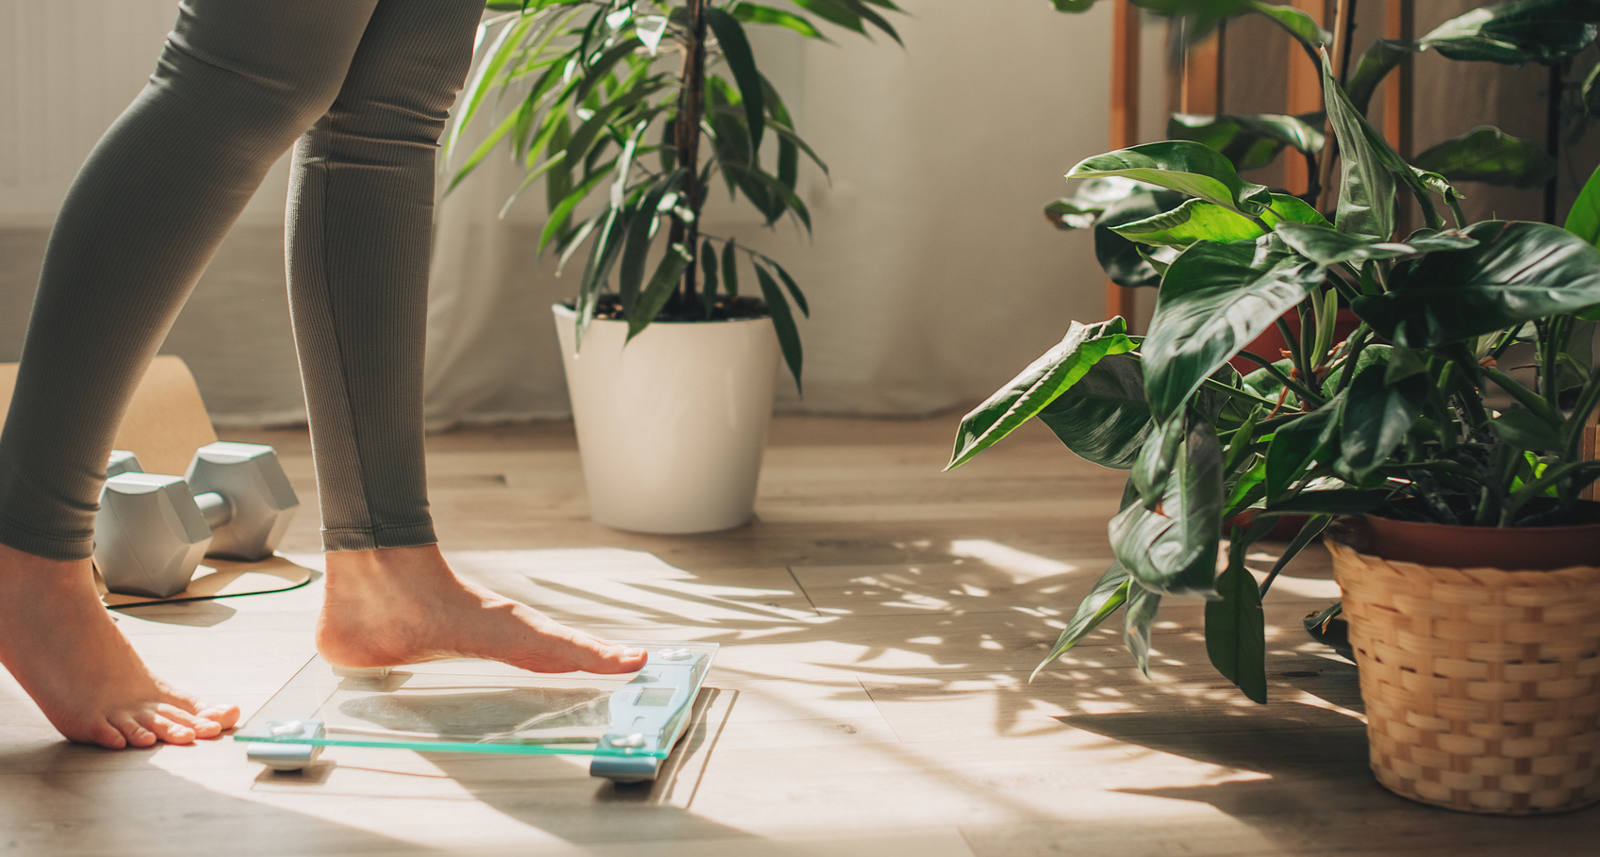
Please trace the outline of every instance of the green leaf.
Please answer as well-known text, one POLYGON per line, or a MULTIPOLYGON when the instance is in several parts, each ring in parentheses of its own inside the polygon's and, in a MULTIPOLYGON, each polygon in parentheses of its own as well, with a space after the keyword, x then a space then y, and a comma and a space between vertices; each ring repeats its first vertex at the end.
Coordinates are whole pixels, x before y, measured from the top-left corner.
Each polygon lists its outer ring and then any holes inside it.
POLYGON ((730 238, 724 245, 721 262, 722 266, 722 278, 726 293, 730 298, 738 295, 738 275, 736 251, 736 242, 730 238))
POLYGON ((1156 429, 1153 437, 1144 443, 1130 472, 1130 483, 1138 494, 1145 508, 1154 508, 1159 502, 1177 459, 1180 447, 1186 436, 1187 427, 1184 420, 1173 419, 1156 429))
POLYGON ((1304 12, 1289 6, 1266 3, 1259 0, 1251 0, 1249 5, 1251 9, 1271 19, 1301 42, 1310 51, 1321 45, 1331 44, 1333 37, 1331 33, 1321 28, 1311 16, 1304 12))
POLYGON ((1267 454, 1266 488, 1269 501, 1287 495, 1315 462, 1327 458, 1333 426, 1333 411, 1326 407, 1298 418, 1278 428, 1273 434, 1267 454))
POLYGON ((1184 247, 1199 241, 1227 242, 1252 240, 1265 232, 1257 223, 1225 207, 1191 198, 1175 209, 1141 220, 1109 228, 1117 234, 1130 240, 1146 244, 1184 247))
MULTIPOLYGON (((1192 198, 1175 209, 1134 222, 1107 227, 1122 237, 1145 244, 1184 247, 1198 241, 1226 242, 1252 240, 1264 234, 1265 230, 1255 221, 1226 208, 1192 198)), ((1297 197, 1284 194, 1272 194, 1271 206, 1261 212, 1258 219, 1270 226, 1283 220, 1327 223, 1326 219, 1297 197)))
POLYGON ((1388 240, 1394 231, 1395 179, 1367 134, 1363 120, 1333 78, 1329 61, 1325 55, 1321 66, 1326 109, 1339 146, 1341 173, 1340 192, 1335 220, 1339 231, 1380 241, 1388 240))
POLYGON ((627 225, 626 242, 619 269, 619 292, 624 306, 631 317, 634 304, 643 287, 646 261, 659 224, 659 209, 664 195, 678 189, 684 171, 675 170, 652 183, 627 225))
POLYGON ((609 178, 607 172, 601 171, 591 176, 579 187, 565 196, 553 209, 540 236, 538 252, 543 252, 544 247, 563 229, 575 208, 597 187, 609 178))
POLYGON ((799 390, 803 391, 801 380, 803 356, 799 334, 789 306, 779 286, 760 264, 756 264, 754 268, 786 362, 799 390))
POLYGON ((1371 99, 1386 76, 1401 63, 1418 51, 1418 47, 1411 43, 1392 40, 1380 39, 1374 41, 1358 59, 1346 85, 1349 100, 1358 112, 1365 114, 1370 104, 1371 99))
POLYGON ((1083 378, 1059 396, 1039 413, 1039 418, 1072 452, 1090 462, 1113 469, 1127 469, 1133 464, 1147 442, 1153 426, 1144 393, 1144 379, 1138 353, 1110 354, 1093 366, 1083 378))
POLYGON ((1321 273, 1312 265, 1287 252, 1270 249, 1271 235, 1252 243, 1219 244, 1203 242, 1192 245, 1173 262, 1163 280, 1149 334, 1141 349, 1145 364, 1147 392, 1152 413, 1159 423, 1171 418, 1209 377, 1307 295, 1310 288, 1321 282, 1321 273))
POLYGON ((1062 230, 1085 229, 1094 226, 1100 216, 1112 206, 1136 196, 1147 196, 1151 193, 1146 187, 1129 179, 1119 178, 1090 179, 1078 184, 1074 193, 1048 204, 1045 209, 1046 215, 1057 228, 1062 230))
POLYGON ((1176 207, 1184 201, 1183 195, 1173 191, 1141 189, 1128 198, 1109 204, 1099 216, 1093 231, 1096 259, 1109 278, 1117 284, 1128 287, 1153 287, 1159 284, 1162 274, 1141 251, 1140 245, 1114 233, 1113 227, 1151 217, 1176 207))
POLYGON ((1475 9, 1445 22, 1422 37, 1417 44, 1454 60, 1485 61, 1517 65, 1532 62, 1551 64, 1581 51, 1595 40, 1600 14, 1600 6, 1591 0, 1512 0, 1508 2, 1475 9))
POLYGON ((684 273, 692 262, 693 255, 680 244, 673 244, 659 264, 648 285, 641 294, 636 310, 629 316, 627 342, 631 340, 651 324, 681 283, 684 273))
POLYGON ((866 32, 860 16, 847 5, 839 0, 791 0, 794 4, 832 23, 861 34, 866 32))
POLYGON ((1179 140, 1151 143, 1090 157, 1075 165, 1067 175, 1069 179, 1119 176, 1175 190, 1240 212, 1256 214, 1270 202, 1270 193, 1266 187, 1245 181, 1239 177, 1232 164, 1220 153, 1209 147, 1195 142, 1179 140))
POLYGON ((710 240, 703 240, 700 257, 704 299, 708 310, 712 305, 719 288, 718 279, 718 260, 716 252, 710 240))
POLYGON ((770 259, 765 259, 766 263, 781 280, 795 304, 801 311, 803 315, 809 318, 809 308, 807 300, 798 286, 786 270, 781 266, 770 259))
POLYGON ((1228 567, 1216 581, 1221 600, 1208 602, 1205 609, 1205 637, 1208 656, 1218 672, 1231 681, 1250 699, 1259 703, 1267 702, 1265 663, 1264 616, 1255 579, 1245 566, 1244 553, 1248 546, 1241 541, 1231 547, 1228 567))
POLYGON ((1103 574, 1088 594, 1079 604, 1074 615, 1062 632, 1048 655, 1042 660, 1029 677, 1030 684, 1044 668, 1071 649, 1103 622, 1121 608, 1128 599, 1132 585, 1131 576, 1115 561, 1103 574))
POLYGON ((713 6, 707 6, 704 10, 707 22, 716 36, 739 90, 746 117, 746 123, 753 150, 758 152, 764 135, 766 110, 761 76, 756 68, 754 56, 741 24, 733 15, 713 6))
POLYGON ((1541 453, 1561 451, 1562 439, 1559 425, 1555 425, 1528 410, 1512 409, 1501 413, 1490 421, 1490 428, 1500 440, 1518 449, 1541 453))
POLYGON ((825 36, 806 18, 766 6, 748 2, 738 2, 732 8, 732 13, 740 22, 781 26, 791 30, 805 37, 826 40, 825 36))
POLYGON ((1124 636, 1125 645, 1134 658, 1136 666, 1148 678, 1151 628, 1161 601, 1160 595, 1141 586, 1131 588, 1127 600, 1124 636))
POLYGON ((946 470, 960 466, 1019 427, 1084 378, 1095 364, 1110 355, 1131 352, 1137 345, 1126 333, 1126 324, 1120 316, 1091 326, 1073 321, 1062 340, 965 416, 960 423, 953 453, 946 470))
POLYGON ((1050 0, 1057 11, 1071 13, 1075 13, 1089 11, 1094 5, 1097 0, 1050 0))
POLYGON ((1250 0, 1130 0, 1135 5, 1167 17, 1181 17, 1186 19, 1185 35, 1192 41, 1200 38, 1223 19, 1249 11, 1251 6, 1250 0))
POLYGON ((1269 164, 1286 146, 1313 155, 1323 149, 1325 139, 1321 130, 1300 117, 1279 114, 1211 115, 1177 113, 1168 118, 1167 137, 1201 143, 1220 152, 1239 170, 1257 168, 1269 164))
POLYGON ((1580 88, 1580 97, 1589 114, 1594 117, 1600 117, 1600 63, 1596 63, 1590 70, 1584 78, 1580 88))
POLYGON ((1577 312, 1600 303, 1600 250, 1572 233, 1541 223, 1487 221, 1470 226, 1465 232, 1480 243, 1471 248, 1436 252, 1393 269, 1387 294, 1361 296, 1351 304, 1356 313, 1386 339, 1405 347, 1433 347, 1459 342, 1558 313, 1577 312))
POLYGON ((1430 382, 1424 376, 1412 376, 1396 382, 1387 379, 1387 366, 1373 364, 1357 373, 1343 399, 1343 409, 1340 415, 1339 462, 1341 474, 1358 483, 1380 465, 1385 464, 1419 417, 1421 407, 1429 392, 1430 382))
POLYGON ((1153 509, 1132 502, 1111 520, 1107 530, 1117 559, 1143 588, 1166 593, 1210 595, 1213 591, 1223 506, 1222 448, 1213 428, 1201 420, 1191 422, 1175 457, 1158 504, 1153 509))
POLYGON ((1440 142, 1417 155, 1413 162, 1416 167, 1437 173, 1452 181, 1473 181, 1524 188, 1542 187, 1555 174, 1555 160, 1541 148, 1526 140, 1512 136, 1495 127, 1486 125, 1476 127, 1465 134, 1440 142))
POLYGON ((1292 250, 1324 268, 1347 262, 1357 264, 1372 260, 1414 257, 1439 250, 1460 249, 1476 245, 1477 241, 1459 230, 1446 231, 1420 230, 1405 242, 1383 242, 1345 233, 1326 226, 1298 223, 1281 223, 1275 226, 1275 232, 1292 250))
POLYGON ((1581 239, 1600 248, 1600 166, 1591 175, 1575 200, 1564 223, 1564 228, 1581 239))

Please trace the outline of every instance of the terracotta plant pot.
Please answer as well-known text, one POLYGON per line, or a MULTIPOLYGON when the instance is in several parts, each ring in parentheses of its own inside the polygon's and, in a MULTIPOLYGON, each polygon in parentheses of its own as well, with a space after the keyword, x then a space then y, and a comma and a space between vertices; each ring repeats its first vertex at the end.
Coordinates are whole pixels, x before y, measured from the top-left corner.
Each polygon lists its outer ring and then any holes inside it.
POLYGON ((1418 524, 1369 516, 1342 528, 1329 540, 1366 708, 1371 766, 1380 784, 1407 798, 1454 809, 1485 813, 1528 814, 1571 810, 1600 801, 1600 526, 1501 529, 1418 524))

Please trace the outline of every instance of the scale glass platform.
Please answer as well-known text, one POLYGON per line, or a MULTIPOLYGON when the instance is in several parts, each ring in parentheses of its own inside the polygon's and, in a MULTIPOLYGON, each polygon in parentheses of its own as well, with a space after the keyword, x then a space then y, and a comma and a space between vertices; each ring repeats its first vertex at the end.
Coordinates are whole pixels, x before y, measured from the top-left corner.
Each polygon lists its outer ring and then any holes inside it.
POLYGON ((591 774, 619 781, 653 780, 682 734, 718 646, 710 643, 656 643, 628 643, 648 651, 647 664, 638 672, 615 676, 580 674, 536 674, 487 660, 449 660, 379 671, 340 671, 315 656, 233 736, 249 745, 249 758, 278 770, 300 770, 315 760, 325 746, 342 746, 515 755, 575 755, 592 757, 591 774))

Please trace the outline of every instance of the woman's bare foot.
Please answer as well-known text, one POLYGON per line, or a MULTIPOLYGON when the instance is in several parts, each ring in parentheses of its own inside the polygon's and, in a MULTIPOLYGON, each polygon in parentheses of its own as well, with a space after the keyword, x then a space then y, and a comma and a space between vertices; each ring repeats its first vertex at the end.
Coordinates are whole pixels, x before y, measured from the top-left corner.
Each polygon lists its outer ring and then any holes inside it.
POLYGON ((67 562, 48 560, 0 544, 0 660, 53 724, 68 740, 119 749, 126 746, 147 747, 161 741, 184 745, 198 738, 214 738, 237 722, 239 709, 231 705, 208 705, 177 691, 152 675, 117 627, 98 598, 90 560, 67 562))
POLYGON ((565 672, 626 673, 641 668, 646 653, 598 640, 560 624, 528 606, 505 598, 456 577, 435 545, 415 547, 328 553, 327 558, 326 594, 316 634, 317 648, 328 662, 343 667, 380 667, 457 657, 487 658, 535 672, 565 672))

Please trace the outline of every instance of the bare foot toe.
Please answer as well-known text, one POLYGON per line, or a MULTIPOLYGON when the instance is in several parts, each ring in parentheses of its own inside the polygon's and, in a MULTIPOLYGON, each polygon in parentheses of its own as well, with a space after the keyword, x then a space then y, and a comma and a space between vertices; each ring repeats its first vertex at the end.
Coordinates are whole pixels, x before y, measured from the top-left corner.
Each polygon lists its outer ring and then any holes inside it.
POLYGON ((44 559, 0 545, 0 660, 58 730, 70 740, 115 749, 151 746, 160 741, 185 744, 200 738, 215 738, 237 721, 239 709, 230 705, 202 705, 187 695, 176 692, 152 675, 107 613, 95 589, 89 560, 65 562, 44 559))
POLYGON ((568 628, 527 605, 506 599, 454 575, 435 546, 422 547, 334 553, 328 555, 325 601, 318 625, 317 644, 326 661, 346 667, 378 667, 455 657, 495 659, 534 672, 565 672, 626 673, 643 667, 647 654, 641 649, 623 647, 568 628))

